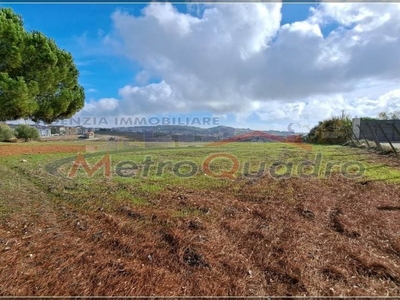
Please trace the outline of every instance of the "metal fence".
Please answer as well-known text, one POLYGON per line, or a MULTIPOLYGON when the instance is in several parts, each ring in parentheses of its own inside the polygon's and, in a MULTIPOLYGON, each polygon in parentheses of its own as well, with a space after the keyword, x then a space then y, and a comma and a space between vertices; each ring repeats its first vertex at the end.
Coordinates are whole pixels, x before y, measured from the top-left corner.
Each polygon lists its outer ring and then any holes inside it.
POLYGON ((378 149, 382 150, 382 143, 388 143, 396 154, 398 151, 393 143, 400 143, 400 120, 372 120, 357 118, 353 119, 352 132, 353 130, 353 138, 358 142, 363 139, 366 142, 368 147, 370 147, 369 141, 373 141, 378 149))

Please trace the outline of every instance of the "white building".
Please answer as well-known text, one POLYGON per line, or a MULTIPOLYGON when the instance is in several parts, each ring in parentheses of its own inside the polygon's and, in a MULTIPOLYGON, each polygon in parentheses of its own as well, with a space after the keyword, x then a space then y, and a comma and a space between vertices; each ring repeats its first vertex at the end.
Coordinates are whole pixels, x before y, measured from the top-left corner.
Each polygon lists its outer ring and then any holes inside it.
POLYGON ((34 127, 38 130, 40 138, 41 137, 49 137, 53 136, 51 134, 51 129, 47 127, 42 127, 36 126, 38 127, 34 127))

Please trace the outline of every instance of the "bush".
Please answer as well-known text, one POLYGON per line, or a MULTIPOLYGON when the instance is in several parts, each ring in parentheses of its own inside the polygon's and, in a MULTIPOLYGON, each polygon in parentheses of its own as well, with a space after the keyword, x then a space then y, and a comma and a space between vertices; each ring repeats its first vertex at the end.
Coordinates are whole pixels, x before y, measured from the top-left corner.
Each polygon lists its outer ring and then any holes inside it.
POLYGON ((29 140, 33 139, 34 140, 38 140, 39 138, 39 133, 37 129, 28 125, 22 124, 23 125, 18 125, 16 129, 15 128, 16 133, 16 137, 19 139, 24 139, 26 143, 29 140))
POLYGON ((306 138, 307 142, 321 144, 342 144, 347 142, 351 138, 352 122, 350 117, 338 118, 340 117, 333 117, 333 118, 322 121, 316 126, 312 128, 306 138))
POLYGON ((7 142, 11 141, 15 139, 15 134, 14 130, 9 127, 8 125, 2 124, 0 126, 0 142, 7 142))

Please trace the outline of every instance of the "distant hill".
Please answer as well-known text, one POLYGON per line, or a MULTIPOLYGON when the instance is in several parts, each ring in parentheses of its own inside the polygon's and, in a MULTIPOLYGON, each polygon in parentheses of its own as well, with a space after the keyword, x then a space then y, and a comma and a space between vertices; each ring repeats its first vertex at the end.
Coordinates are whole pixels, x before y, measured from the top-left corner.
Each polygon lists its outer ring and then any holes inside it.
MULTIPOLYGON (((122 133, 127 133, 134 134, 137 136, 141 135, 144 139, 151 138, 160 138, 170 136, 174 139, 178 136, 184 137, 189 140, 191 136, 195 140, 201 140, 206 137, 218 140, 229 138, 255 131, 248 128, 236 128, 228 126, 219 126, 208 128, 202 128, 193 126, 179 125, 157 125, 155 126, 141 126, 119 127, 108 129, 100 129, 100 131, 105 132, 111 135, 119 135, 122 133)), ((274 136, 280 136, 284 137, 289 135, 293 135, 293 132, 268 130, 269 131, 258 131, 274 136)))

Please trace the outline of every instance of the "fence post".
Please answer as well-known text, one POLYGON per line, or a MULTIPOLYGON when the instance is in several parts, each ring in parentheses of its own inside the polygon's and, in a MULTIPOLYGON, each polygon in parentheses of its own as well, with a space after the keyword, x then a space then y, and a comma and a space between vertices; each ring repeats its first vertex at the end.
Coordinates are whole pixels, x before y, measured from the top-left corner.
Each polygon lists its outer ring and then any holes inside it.
POLYGON ((361 129, 360 125, 357 125, 360 131, 360 133, 364 139, 367 144, 368 148, 369 149, 370 149, 370 145, 369 145, 368 141, 365 136, 361 129))
POLYGON ((377 125, 385 137, 389 143, 394 152, 397 154, 397 152, 395 148, 392 144, 390 140, 385 132, 382 128, 378 122, 377 125))
POLYGON ((372 128, 372 127, 369 122, 366 122, 367 125, 369 129, 371 134, 373 137, 376 144, 378 148, 378 149, 382 151, 382 147, 375 133, 372 128))
MULTIPOLYGON (((353 128, 349 128, 349 129, 356 140, 359 145, 360 143, 360 142, 353 130, 353 128)), ((350 138, 354 146, 356 145, 354 142, 352 136, 351 138, 351 134, 350 133, 350 138)), ((347 131, 346 134, 349 135, 347 128, 346 130, 347 131)))

